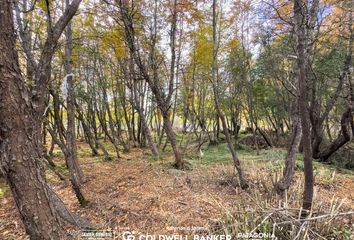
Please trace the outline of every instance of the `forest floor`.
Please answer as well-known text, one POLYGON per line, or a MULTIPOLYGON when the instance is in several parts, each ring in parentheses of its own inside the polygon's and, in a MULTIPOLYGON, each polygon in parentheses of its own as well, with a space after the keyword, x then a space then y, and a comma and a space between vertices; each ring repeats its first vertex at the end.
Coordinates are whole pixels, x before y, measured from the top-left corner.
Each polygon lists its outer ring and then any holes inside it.
MULTIPOLYGON (((272 184, 281 174, 285 150, 277 149, 262 150, 258 156, 253 150, 242 149, 238 151, 251 185, 250 190, 244 191, 237 186, 237 182, 226 145, 212 146, 204 150, 204 157, 190 157, 186 159, 193 164, 193 170, 181 171, 172 168, 173 157, 167 153, 159 160, 152 158, 147 149, 132 148, 130 153, 122 154, 123 158, 105 162, 102 156, 92 157, 87 145, 79 142, 78 147, 79 160, 86 178, 83 189, 89 204, 83 208, 79 206, 68 182, 61 181, 48 170, 47 175, 50 183, 63 200, 70 210, 83 218, 90 220, 97 228, 114 230, 118 235, 127 230, 133 230, 136 234, 141 233, 160 234, 175 233, 192 235, 197 232, 210 232, 218 228, 228 228, 227 224, 239 221, 244 225, 240 228, 247 232, 256 221, 252 219, 253 213, 249 215, 251 219, 245 218, 244 211, 250 211, 257 206, 299 208, 301 200, 303 178, 301 160, 296 165, 296 178, 286 197, 282 198, 273 193, 272 184)), ((319 211, 324 211, 334 207, 337 211, 346 212, 354 209, 354 176, 352 171, 342 170, 316 163, 315 168, 316 181, 315 190, 315 208, 319 211)), ((9 188, 5 185, 4 180, 0 178, 0 239, 8 240, 15 239, 29 239, 26 235, 9 188)), ((347 216, 341 219, 340 229, 332 229, 338 231, 349 231, 353 224, 353 216, 347 216)), ((63 174, 67 174, 65 169, 63 155, 56 149, 54 161, 63 174)))

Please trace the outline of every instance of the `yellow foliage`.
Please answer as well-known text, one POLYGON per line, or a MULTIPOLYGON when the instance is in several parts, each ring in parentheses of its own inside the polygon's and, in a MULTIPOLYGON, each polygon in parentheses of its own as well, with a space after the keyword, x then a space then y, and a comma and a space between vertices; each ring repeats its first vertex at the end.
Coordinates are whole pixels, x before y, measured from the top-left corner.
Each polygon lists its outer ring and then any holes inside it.
POLYGON ((126 54, 126 50, 123 39, 124 35, 123 36, 124 33, 119 29, 115 28, 115 29, 110 30, 103 33, 101 38, 102 42, 101 46, 101 50, 106 51, 113 49, 115 56, 118 58, 124 57, 126 54))

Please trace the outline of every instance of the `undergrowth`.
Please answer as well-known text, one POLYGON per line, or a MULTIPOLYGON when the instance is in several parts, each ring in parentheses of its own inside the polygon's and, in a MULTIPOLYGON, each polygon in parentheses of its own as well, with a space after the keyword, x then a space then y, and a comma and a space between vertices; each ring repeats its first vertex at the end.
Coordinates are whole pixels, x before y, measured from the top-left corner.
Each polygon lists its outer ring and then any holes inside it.
POLYGON ((219 206, 220 211, 223 216, 222 218, 212 223, 210 229, 210 234, 224 234, 231 235, 233 240, 240 236, 246 236, 241 234, 248 234, 253 237, 258 235, 263 234, 261 239, 351 239, 353 228, 349 223, 353 220, 354 212, 343 207, 343 200, 333 197, 329 204, 322 203, 321 201, 315 201, 313 208, 306 219, 301 219, 302 186, 302 179, 296 179, 290 189, 282 197, 276 194, 274 188, 274 183, 278 181, 280 174, 268 174, 252 174, 252 186, 249 191, 241 193, 242 197, 237 201, 232 209, 225 207, 221 201, 214 200, 215 205, 219 206))

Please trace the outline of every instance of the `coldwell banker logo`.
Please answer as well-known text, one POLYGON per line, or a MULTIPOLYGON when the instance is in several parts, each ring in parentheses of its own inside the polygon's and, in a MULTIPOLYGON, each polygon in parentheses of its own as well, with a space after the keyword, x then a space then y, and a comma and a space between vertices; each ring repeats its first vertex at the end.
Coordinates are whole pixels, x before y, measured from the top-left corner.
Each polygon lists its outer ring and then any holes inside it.
POLYGON ((123 240, 230 240, 232 239, 231 235, 205 235, 207 236, 201 235, 194 235, 189 237, 188 235, 179 235, 175 234, 165 235, 157 235, 141 234, 136 236, 130 231, 125 231, 127 232, 123 232, 122 237, 123 240))
MULTIPOLYGON (((130 231, 125 231, 127 232, 123 232, 122 237, 123 240, 232 240, 233 238, 231 235, 195 235, 191 236, 185 235, 154 235, 144 234, 134 235, 134 233, 130 231)), ((266 239, 270 239, 275 240, 279 239, 273 234, 269 233, 238 233, 234 238, 235 239, 261 240, 266 239)))
POLYGON ((135 237, 132 232, 128 231, 125 232, 124 231, 122 236, 123 240, 135 240, 135 237))

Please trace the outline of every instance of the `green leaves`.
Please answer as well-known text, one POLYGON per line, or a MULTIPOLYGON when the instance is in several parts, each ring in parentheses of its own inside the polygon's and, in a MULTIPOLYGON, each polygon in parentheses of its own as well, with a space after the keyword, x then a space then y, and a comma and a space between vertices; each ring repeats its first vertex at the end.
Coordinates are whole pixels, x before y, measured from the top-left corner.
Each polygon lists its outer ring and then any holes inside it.
POLYGON ((38 6, 45 12, 47 12, 48 9, 47 8, 48 5, 49 7, 50 8, 52 4, 52 0, 39 0, 38 2, 38 6))

